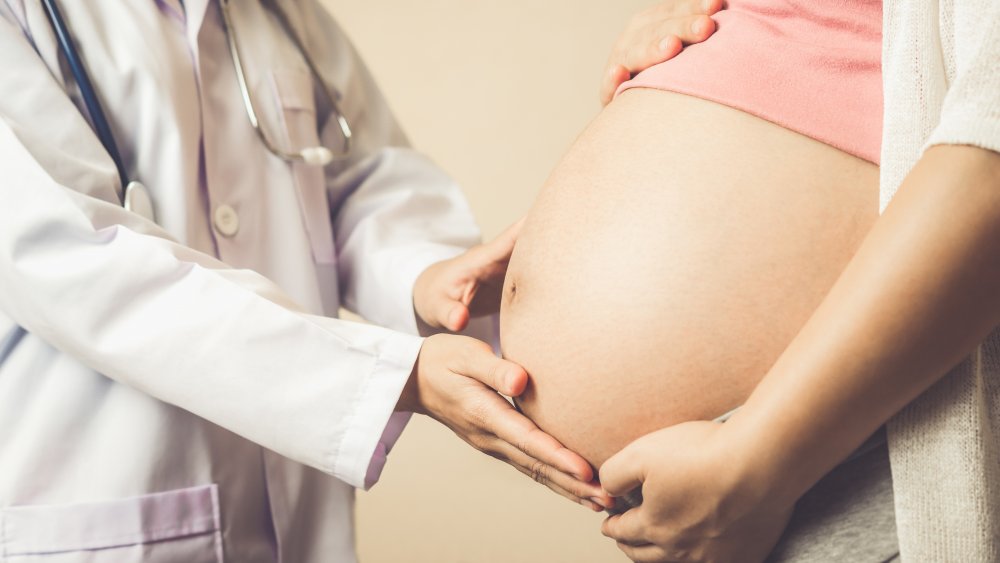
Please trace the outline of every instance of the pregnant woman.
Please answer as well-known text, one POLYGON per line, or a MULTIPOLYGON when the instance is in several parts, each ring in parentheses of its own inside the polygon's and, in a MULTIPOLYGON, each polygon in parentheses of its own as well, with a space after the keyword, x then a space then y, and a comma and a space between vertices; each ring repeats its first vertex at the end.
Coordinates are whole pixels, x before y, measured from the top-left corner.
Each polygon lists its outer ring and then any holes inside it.
MULTIPOLYGON (((523 365, 531 375, 532 386, 519 399, 519 407, 543 429, 597 466, 639 436, 684 421, 714 419, 740 406, 822 300, 877 218, 881 94, 880 57, 881 1, 830 2, 734 0, 716 16, 718 29, 712 38, 639 75, 589 126, 552 174, 527 218, 509 266, 501 316, 501 340, 505 356, 523 365)), ((883 505, 891 512, 891 497, 882 496, 883 505)))
POLYGON ((765 559, 812 561, 992 561, 1000 559, 1000 490, 997 486, 1000 424, 1000 242, 1000 5, 986 0, 949 3, 885 1, 885 125, 880 188, 882 216, 875 218, 874 168, 856 159, 864 118, 865 81, 879 42, 868 40, 879 19, 876 2, 761 2, 732 0, 714 39, 638 77, 634 84, 668 92, 627 90, 596 120, 557 169, 529 218, 509 271, 501 330, 506 354, 522 362, 534 376, 534 386, 521 405, 545 429, 599 464, 603 485, 618 496, 642 486, 642 505, 607 520, 603 528, 634 561, 758 561, 765 559), (727 424, 702 422, 739 407, 727 424), (885 440, 891 449, 892 488, 889 492, 885 440), (884 439, 877 430, 890 419, 884 439))
POLYGON ((880 1, 782 3, 769 0, 739 0, 717 15, 718 31, 708 42, 688 47, 679 57, 642 73, 591 124, 552 173, 524 225, 508 269, 500 332, 504 355, 524 365, 533 378, 530 390, 519 399, 520 407, 542 427, 597 466, 636 437, 680 421, 714 419, 741 404, 830 288, 877 216, 881 88, 879 69, 880 1))

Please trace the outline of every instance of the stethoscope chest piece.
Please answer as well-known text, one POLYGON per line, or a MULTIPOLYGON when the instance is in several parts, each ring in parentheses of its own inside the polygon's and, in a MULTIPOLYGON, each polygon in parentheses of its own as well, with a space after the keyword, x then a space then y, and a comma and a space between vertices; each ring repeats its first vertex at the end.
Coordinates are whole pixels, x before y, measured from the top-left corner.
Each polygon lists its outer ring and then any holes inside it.
POLYGON ((152 199, 146 187, 141 183, 137 181, 130 181, 125 189, 124 196, 124 208, 149 220, 155 222, 155 216, 152 199))

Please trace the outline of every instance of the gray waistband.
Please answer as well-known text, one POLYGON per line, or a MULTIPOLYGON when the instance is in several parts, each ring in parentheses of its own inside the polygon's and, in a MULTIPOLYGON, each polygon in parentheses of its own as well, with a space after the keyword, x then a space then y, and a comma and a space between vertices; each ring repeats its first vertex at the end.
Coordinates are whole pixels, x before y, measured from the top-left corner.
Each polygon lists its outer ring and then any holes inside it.
POLYGON ((730 411, 714 419, 715 422, 725 422, 731 418, 733 414, 734 414, 742 407, 736 407, 730 411))

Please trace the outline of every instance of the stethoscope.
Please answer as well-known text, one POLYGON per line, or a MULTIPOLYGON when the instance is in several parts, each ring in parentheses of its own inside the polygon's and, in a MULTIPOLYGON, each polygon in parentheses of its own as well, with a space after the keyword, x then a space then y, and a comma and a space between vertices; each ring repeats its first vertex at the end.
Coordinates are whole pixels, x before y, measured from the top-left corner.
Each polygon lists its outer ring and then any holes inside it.
MULTIPOLYGON (((273 13, 288 36, 302 55, 315 81, 327 99, 341 131, 343 142, 338 152, 321 145, 309 147, 296 151, 285 151, 272 142, 260 125, 252 95, 248 87, 236 33, 229 10, 230 0, 220 0, 224 28, 247 115, 251 125, 266 148, 275 155, 287 161, 304 163, 323 167, 336 159, 342 159, 348 156, 352 147, 352 130, 338 103, 339 94, 330 90, 281 8, 272 0, 262 0, 262 4, 273 13)), ((92 126, 101 143, 112 158, 124 189, 118 196, 123 208, 155 221, 154 207, 149 191, 141 182, 129 178, 111 129, 84 64, 72 40, 69 31, 55 0, 41 0, 63 54, 80 91, 84 103, 90 115, 92 126)))

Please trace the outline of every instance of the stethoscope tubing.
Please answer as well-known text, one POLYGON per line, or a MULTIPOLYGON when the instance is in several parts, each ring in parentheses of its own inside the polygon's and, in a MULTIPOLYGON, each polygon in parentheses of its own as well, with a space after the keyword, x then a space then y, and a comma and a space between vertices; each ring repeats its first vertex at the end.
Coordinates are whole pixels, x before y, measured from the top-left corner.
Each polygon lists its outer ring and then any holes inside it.
MULTIPOLYGON (((76 83, 88 112, 93 130, 114 163, 120 179, 121 189, 117 194, 120 202, 125 209, 136 212, 151 220, 155 220, 153 206, 148 190, 141 182, 130 180, 119 149, 104 111, 83 60, 74 43, 68 27, 55 0, 41 0, 51 27, 76 83)), ((232 24, 229 12, 229 0, 220 0, 225 29, 242 96, 250 123, 264 145, 275 156, 290 162, 302 162, 312 165, 325 166, 334 160, 347 158, 352 148, 352 131, 338 103, 339 93, 331 92, 282 10, 271 0, 263 3, 271 10, 302 55, 322 92, 328 99, 332 111, 335 115, 343 137, 343 145, 340 152, 333 151, 322 145, 308 147, 292 152, 286 152, 270 141, 260 125, 247 83, 236 37, 236 30, 232 24)))
POLYGON ((84 64, 77 51, 64 20, 55 0, 42 0, 43 7, 55 33, 58 41, 79 89, 85 105, 90 115, 93 128, 100 141, 113 160, 121 182, 121 190, 118 194, 121 203, 125 204, 125 188, 129 183, 129 177, 127 173, 119 150, 112 133, 110 126, 84 64))

